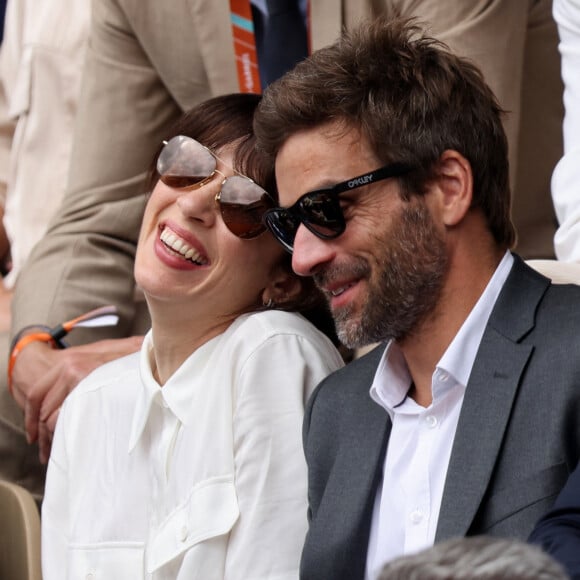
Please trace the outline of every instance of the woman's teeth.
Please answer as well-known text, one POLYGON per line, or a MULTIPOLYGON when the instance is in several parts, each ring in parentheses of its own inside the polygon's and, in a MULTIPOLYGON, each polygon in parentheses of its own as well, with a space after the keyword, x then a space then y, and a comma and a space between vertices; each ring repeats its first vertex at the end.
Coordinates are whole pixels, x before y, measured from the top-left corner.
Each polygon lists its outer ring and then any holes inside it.
POLYGON ((177 236, 174 232, 167 228, 165 228, 160 235, 160 239, 166 246, 186 259, 189 260, 198 265, 205 265, 209 262, 206 258, 195 249, 190 246, 183 240, 177 236))

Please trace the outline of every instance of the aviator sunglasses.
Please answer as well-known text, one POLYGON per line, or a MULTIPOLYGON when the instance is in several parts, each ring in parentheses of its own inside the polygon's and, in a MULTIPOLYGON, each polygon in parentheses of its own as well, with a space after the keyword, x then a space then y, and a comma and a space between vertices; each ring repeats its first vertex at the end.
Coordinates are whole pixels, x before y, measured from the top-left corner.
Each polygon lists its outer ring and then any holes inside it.
POLYGON ((301 223, 315 235, 322 239, 334 239, 341 235, 346 229, 346 223, 340 201, 339 194, 385 179, 401 176, 411 171, 411 166, 399 163, 393 163, 327 188, 320 189, 304 194, 289 208, 278 207, 267 210, 264 215, 264 220, 269 230, 288 252, 292 253, 296 234, 301 223))
MULTIPOLYGON (((267 230, 263 222, 264 211, 274 206, 274 201, 266 191, 252 180, 240 173, 223 179, 220 190, 214 198, 219 207, 223 221, 230 231, 239 238, 248 239, 255 238, 267 230)), ((217 168, 217 162, 221 161, 211 150, 192 138, 180 134, 165 142, 158 158, 156 167, 160 180, 169 187, 176 189, 186 189, 203 186, 217 174, 223 175, 217 168)))

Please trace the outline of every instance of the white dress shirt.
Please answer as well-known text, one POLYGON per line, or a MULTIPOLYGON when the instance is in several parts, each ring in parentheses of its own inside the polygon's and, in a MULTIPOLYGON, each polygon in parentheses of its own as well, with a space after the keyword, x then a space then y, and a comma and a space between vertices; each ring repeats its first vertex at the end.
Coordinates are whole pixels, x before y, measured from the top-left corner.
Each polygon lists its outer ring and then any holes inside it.
POLYGON ((554 244, 558 260, 580 262, 580 0, 553 0, 553 14, 558 26, 560 41, 559 48, 561 55, 561 71, 565 86, 564 93, 565 116, 563 126, 564 154, 554 170, 551 186, 555 211, 560 225, 555 235, 554 244))
POLYGON ((370 393, 373 400, 386 409, 393 422, 384 464, 383 480, 377 491, 370 532, 366 573, 367 580, 376 579, 385 563, 398 556, 418 551, 434 543, 446 475, 465 390, 487 322, 513 263, 513 255, 506 253, 483 293, 438 363, 432 377, 432 402, 426 409, 407 396, 412 380, 402 352, 394 341, 389 344, 377 369, 370 393))
POLYGON ((112 580, 152 579, 203 580, 297 580, 299 559, 307 525, 306 467, 301 445, 301 424, 305 401, 318 382, 344 363, 328 339, 298 315, 277 311, 269 311, 239 317, 227 330, 195 351, 162 388, 154 379, 151 369, 153 335, 148 333, 141 351, 98 368, 71 393, 61 410, 50 458, 42 517, 43 579, 50 580, 77 578, 112 580))

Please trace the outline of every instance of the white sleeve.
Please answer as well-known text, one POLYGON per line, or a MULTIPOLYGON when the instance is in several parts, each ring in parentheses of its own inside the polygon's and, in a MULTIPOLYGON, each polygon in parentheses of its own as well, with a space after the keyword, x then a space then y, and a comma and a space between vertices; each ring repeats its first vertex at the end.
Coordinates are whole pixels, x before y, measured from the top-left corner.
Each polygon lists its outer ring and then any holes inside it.
POLYGON ((48 467, 44 497, 42 505, 41 529, 42 535, 41 541, 42 571, 43 580, 62 580, 68 577, 67 571, 69 500, 65 429, 67 404, 65 403, 61 409, 55 431, 48 467))
POLYGON ((554 239, 556 254, 559 260, 580 262, 580 0, 553 0, 553 14, 558 26, 560 41, 559 48, 561 55, 562 77, 565 85, 564 92, 565 116, 563 125, 564 143, 564 155, 555 168, 552 178, 552 196, 559 226, 554 239))
POLYGON ((235 388, 237 398, 233 418, 236 489, 241 517, 230 535, 226 556, 225 580, 297 580, 300 557, 307 528, 307 474, 301 439, 302 421, 306 399, 318 383, 341 364, 329 347, 325 353, 303 337, 290 334, 271 337, 256 349, 246 361, 235 388))

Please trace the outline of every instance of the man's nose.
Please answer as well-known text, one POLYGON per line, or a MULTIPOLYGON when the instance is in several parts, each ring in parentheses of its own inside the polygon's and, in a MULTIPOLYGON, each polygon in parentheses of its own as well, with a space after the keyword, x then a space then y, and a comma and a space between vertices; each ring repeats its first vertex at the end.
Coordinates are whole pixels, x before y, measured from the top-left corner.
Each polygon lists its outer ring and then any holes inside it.
POLYGON ((321 266, 331 261, 335 255, 334 245, 331 240, 324 240, 318 237, 301 224, 297 230, 294 242, 292 260, 292 266, 294 271, 298 274, 304 276, 310 276, 316 273, 321 266))

